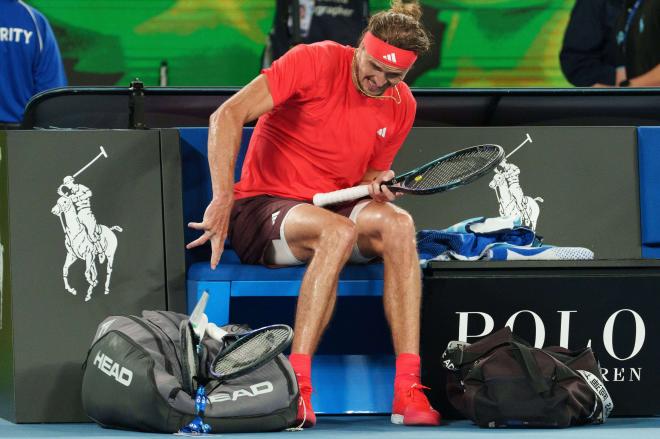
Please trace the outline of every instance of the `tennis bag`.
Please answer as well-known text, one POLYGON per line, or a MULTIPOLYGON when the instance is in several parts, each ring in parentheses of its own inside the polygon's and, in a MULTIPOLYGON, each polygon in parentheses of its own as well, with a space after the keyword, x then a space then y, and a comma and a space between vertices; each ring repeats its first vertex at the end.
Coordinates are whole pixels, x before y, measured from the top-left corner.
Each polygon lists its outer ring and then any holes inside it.
POLYGON ((451 404, 466 417, 481 427, 565 427, 574 425, 603 423, 613 408, 613 403, 604 385, 598 362, 590 347, 577 351, 570 351, 561 347, 535 348, 513 334, 509 328, 505 327, 473 344, 452 341, 443 355, 443 365, 448 371, 447 393, 451 404))
MULTIPOLYGON (((142 316, 110 316, 99 325, 83 367, 82 404, 87 415, 101 426, 151 432, 174 433, 195 418, 195 396, 184 392, 182 384, 183 349, 180 342, 179 327, 182 320, 187 319, 186 315, 164 311, 143 311, 142 316)), ((295 424, 299 391, 294 373, 286 357, 282 354, 254 371, 222 383, 211 379, 206 387, 208 401, 204 417, 214 433, 275 431, 285 429, 295 424)), ((201 365, 208 372, 211 361, 224 345, 236 339, 236 335, 246 332, 248 328, 235 325, 227 325, 222 328, 230 334, 221 343, 207 337, 203 341, 201 365)))

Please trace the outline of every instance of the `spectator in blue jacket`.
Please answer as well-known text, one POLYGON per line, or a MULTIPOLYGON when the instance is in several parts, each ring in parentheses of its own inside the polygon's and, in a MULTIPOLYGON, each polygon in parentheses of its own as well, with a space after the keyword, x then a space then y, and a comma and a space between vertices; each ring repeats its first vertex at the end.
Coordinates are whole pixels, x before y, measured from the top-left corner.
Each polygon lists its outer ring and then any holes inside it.
POLYGON ((18 126, 22 120, 25 106, 32 96, 42 91, 67 85, 65 73, 59 49, 52 30, 46 18, 38 11, 20 0, 0 0, 0 128, 9 128, 18 126))

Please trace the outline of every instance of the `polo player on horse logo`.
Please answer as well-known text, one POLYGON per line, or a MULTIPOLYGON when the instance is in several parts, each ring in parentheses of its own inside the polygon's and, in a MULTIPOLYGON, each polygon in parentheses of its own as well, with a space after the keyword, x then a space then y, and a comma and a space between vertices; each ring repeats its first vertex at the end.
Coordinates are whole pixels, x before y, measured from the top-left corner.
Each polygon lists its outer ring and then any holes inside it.
POLYGON ((85 301, 90 301, 93 289, 98 283, 97 279, 96 256, 101 265, 107 260, 106 269, 105 294, 109 294, 109 288, 114 258, 118 242, 114 231, 122 232, 122 228, 118 226, 108 227, 104 225, 99 225, 91 209, 91 200, 92 192, 88 187, 75 182, 75 177, 83 171, 101 156, 108 157, 102 146, 101 153, 85 167, 72 176, 66 176, 56 192, 61 196, 50 212, 59 217, 65 234, 65 245, 67 253, 63 268, 63 278, 65 289, 73 295, 77 294, 76 290, 69 285, 68 280, 69 267, 78 259, 84 260, 86 265, 85 272, 85 277, 89 285, 85 301))
POLYGON ((544 202, 543 198, 539 197, 533 198, 524 194, 520 184, 520 168, 514 164, 507 161, 506 159, 527 143, 533 142, 528 133, 525 141, 506 156, 502 161, 494 170, 495 174, 489 184, 489 187, 495 191, 499 205, 499 215, 502 217, 511 217, 516 216, 520 218, 523 225, 535 230, 540 212, 539 203, 544 202))

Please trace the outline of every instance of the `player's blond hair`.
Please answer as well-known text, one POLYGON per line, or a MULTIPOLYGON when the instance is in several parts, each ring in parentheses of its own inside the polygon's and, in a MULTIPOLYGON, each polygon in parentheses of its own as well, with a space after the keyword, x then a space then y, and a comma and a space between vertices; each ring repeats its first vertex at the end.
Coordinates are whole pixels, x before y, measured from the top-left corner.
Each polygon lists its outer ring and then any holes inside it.
POLYGON ((385 42, 401 49, 414 51, 417 55, 421 55, 429 50, 431 43, 430 36, 420 21, 422 15, 422 11, 419 3, 415 0, 411 1, 407 0, 392 0, 390 9, 386 11, 382 11, 372 16, 365 31, 369 31, 375 36, 385 42))

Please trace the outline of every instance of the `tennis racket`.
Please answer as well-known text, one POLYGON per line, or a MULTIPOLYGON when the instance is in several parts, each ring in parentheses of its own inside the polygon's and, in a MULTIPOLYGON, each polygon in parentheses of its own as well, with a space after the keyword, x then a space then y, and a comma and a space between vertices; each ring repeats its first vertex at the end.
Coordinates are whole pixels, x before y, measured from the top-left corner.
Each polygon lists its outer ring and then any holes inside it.
MULTIPOLYGON (((499 164, 504 157, 504 151, 501 146, 492 144, 484 144, 463 149, 438 158, 426 164, 383 183, 390 191, 422 195, 426 195, 446 191, 470 183, 489 172, 499 164)), ((360 185, 354 187, 326 193, 319 193, 313 196, 313 205, 322 206, 358 199, 369 195, 369 185, 360 185)))
MULTIPOLYGON (((228 380, 255 370, 267 363, 282 352, 290 345, 293 338, 293 329, 287 325, 280 324, 263 327, 238 336, 239 338, 217 354, 211 365, 210 374, 220 380, 228 380)), ((215 325, 209 324, 208 335, 215 339, 224 338, 223 334, 215 333, 216 329, 222 330, 215 325)))

